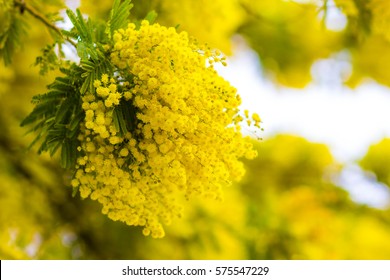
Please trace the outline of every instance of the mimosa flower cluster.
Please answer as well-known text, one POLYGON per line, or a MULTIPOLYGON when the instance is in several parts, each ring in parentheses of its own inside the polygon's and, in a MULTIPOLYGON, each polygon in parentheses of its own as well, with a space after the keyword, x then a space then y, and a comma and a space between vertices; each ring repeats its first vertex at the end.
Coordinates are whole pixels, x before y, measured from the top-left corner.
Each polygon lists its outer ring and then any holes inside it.
MULTIPOLYGON (((240 98, 235 89, 213 69, 213 63, 225 61, 218 52, 203 50, 183 32, 178 34, 174 28, 168 28, 143 21, 138 30, 134 24, 130 24, 126 30, 121 29, 114 33, 111 51, 111 61, 118 69, 117 74, 112 77, 105 75, 94 84, 97 92, 86 94, 83 98, 83 106, 86 116, 79 137, 81 144, 79 150, 82 155, 78 160, 72 186, 78 187, 83 198, 89 197, 100 202, 103 206, 102 212, 112 219, 122 221, 129 225, 144 226, 143 233, 157 238, 164 236, 163 224, 168 224, 176 217, 181 216, 181 206, 177 201, 194 196, 198 196, 220 200, 222 196, 221 189, 235 180, 239 180, 245 172, 239 158, 254 158, 256 155, 249 138, 242 135, 240 125, 244 118, 239 113, 240 98), (113 115, 117 106, 126 106, 132 113, 133 118, 125 120, 127 126, 132 128, 130 133, 120 133, 113 120, 113 115)), ((260 119, 256 113, 253 117, 253 124, 259 126, 260 119)))

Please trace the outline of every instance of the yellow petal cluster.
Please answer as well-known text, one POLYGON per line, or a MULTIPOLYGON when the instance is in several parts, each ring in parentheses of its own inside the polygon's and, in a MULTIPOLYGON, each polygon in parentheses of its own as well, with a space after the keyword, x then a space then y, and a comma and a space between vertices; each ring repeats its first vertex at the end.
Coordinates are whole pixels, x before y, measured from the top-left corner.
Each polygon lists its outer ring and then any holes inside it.
POLYGON ((120 29, 114 34, 111 60, 121 74, 114 77, 102 76, 101 80, 95 82, 96 92, 84 96, 82 106, 86 116, 79 139, 81 143, 77 169, 71 185, 78 187, 83 198, 89 197, 100 202, 104 206, 102 212, 114 220, 121 220, 129 225, 144 226, 143 234, 161 238, 164 234, 162 224, 169 224, 173 218, 181 215, 181 208, 174 200, 183 197, 198 196, 221 199, 221 187, 233 180, 239 180, 244 174, 243 164, 238 160, 244 157, 253 158, 256 154, 249 139, 240 133, 239 107, 241 100, 235 89, 212 68, 215 61, 224 61, 218 55, 207 50, 202 50, 194 43, 190 41, 186 33, 177 33, 175 29, 163 27, 157 24, 151 25, 144 20, 138 30, 134 24, 130 24, 126 30, 120 29), (123 121, 130 132, 124 135, 119 132, 114 116, 119 106, 130 112, 131 117, 123 121))

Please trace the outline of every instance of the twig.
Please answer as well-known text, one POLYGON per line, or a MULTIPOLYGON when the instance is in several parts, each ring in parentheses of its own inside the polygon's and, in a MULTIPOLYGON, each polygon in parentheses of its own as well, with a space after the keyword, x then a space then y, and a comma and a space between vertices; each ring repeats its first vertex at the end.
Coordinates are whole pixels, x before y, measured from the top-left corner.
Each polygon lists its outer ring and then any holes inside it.
POLYGON ((71 44, 76 48, 77 48, 77 44, 69 38, 63 35, 61 29, 60 29, 49 21, 48 20, 47 18, 26 3, 22 0, 23 1, 14 0, 14 3, 15 7, 19 7, 22 14, 25 10, 27 12, 40 21, 50 29, 54 31, 63 38, 71 44))

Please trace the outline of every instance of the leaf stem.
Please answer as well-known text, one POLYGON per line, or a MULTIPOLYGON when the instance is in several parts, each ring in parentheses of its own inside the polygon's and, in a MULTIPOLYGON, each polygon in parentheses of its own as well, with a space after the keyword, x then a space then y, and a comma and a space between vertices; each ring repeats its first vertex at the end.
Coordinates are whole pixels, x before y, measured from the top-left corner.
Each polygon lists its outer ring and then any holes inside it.
POLYGON ((43 15, 25 2, 25 1, 14 0, 14 3, 15 7, 19 7, 22 14, 25 10, 27 12, 40 21, 48 28, 51 29, 76 48, 77 48, 77 44, 69 38, 63 35, 61 29, 60 29, 52 23, 43 15))

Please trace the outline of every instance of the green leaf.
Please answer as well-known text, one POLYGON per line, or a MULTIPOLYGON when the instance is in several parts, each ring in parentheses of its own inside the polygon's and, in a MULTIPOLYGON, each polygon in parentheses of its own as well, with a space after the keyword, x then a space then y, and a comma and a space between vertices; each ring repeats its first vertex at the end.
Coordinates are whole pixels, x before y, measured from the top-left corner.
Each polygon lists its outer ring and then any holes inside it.
POLYGON ((12 12, 7 12, 6 17, 0 20, 8 21, 6 24, 6 28, 0 35, 0 55, 3 59, 5 65, 9 65, 12 61, 12 56, 15 51, 21 46, 21 39, 26 33, 26 25, 21 17, 11 13, 12 12))
POLYGON ((88 51, 86 44, 82 41, 81 41, 77 43, 77 53, 80 58, 84 60, 87 60, 89 58, 88 51))
POLYGON ((120 121, 119 120, 120 116, 118 116, 118 112, 116 107, 113 112, 113 115, 112 116, 114 125, 117 131, 121 131, 120 121))
POLYGON ((69 18, 77 32, 75 33, 79 36, 78 41, 82 41, 86 43, 91 43, 93 42, 92 29, 87 27, 87 24, 81 13, 79 9, 76 10, 76 15, 72 10, 68 9, 67 8, 66 12, 69 18))
POLYGON ((22 121, 20 125, 23 126, 30 124, 41 118, 46 115, 51 115, 54 111, 53 105, 57 106, 55 102, 44 102, 46 103, 39 104, 35 107, 31 113, 22 121))
POLYGON ((120 128, 120 133, 121 135, 125 135, 128 131, 126 123, 126 121, 123 115, 123 111, 121 106, 116 107, 118 108, 118 117, 120 128))
POLYGON ((85 70, 89 72, 94 71, 96 67, 95 63, 94 62, 89 60, 81 59, 80 62, 81 67, 85 70))
POLYGON ((61 92, 65 93, 65 94, 74 90, 74 86, 73 85, 68 77, 56 77, 55 80, 55 82, 48 86, 49 89, 54 89, 61 92))
POLYGON ((34 66, 39 66, 40 68, 40 72, 39 70, 40 75, 44 75, 48 73, 50 71, 55 69, 59 67, 60 63, 58 58, 54 50, 57 44, 50 44, 41 50, 42 54, 42 55, 37 57, 35 61, 34 66))
POLYGON ((39 95, 34 96, 32 99, 32 103, 35 104, 42 102, 48 102, 51 100, 57 100, 63 98, 64 98, 67 96, 67 92, 54 90, 55 91, 51 91, 45 94, 39 95))
POLYGON ((158 15, 153 9, 152 11, 151 11, 146 15, 145 20, 146 20, 151 24, 153 24, 155 21, 158 15))
POLYGON ((74 104, 72 99, 67 99, 63 100, 57 111, 57 113, 55 119, 55 123, 57 124, 61 124, 65 122, 66 122, 66 120, 72 112, 73 106, 76 104, 74 104))
POLYGON ((118 106, 114 108, 113 115, 113 120, 115 128, 119 131, 120 135, 124 135, 128 132, 133 130, 135 127, 135 109, 130 102, 122 101, 118 106))
POLYGON ((56 142, 53 147, 50 151, 50 156, 53 157, 54 155, 61 146, 61 142, 56 142))
POLYGON ((109 28, 109 32, 106 33, 108 33, 112 36, 113 35, 115 30, 117 30, 121 28, 126 28, 129 22, 130 11, 133 6, 133 4, 131 4, 131 0, 126 0, 121 3, 121 1, 119 0, 115 0, 110 14, 110 18, 107 25, 107 28, 109 28))
POLYGON ((128 101, 122 101, 120 104, 122 111, 123 118, 125 122, 126 128, 129 131, 134 131, 136 127, 136 119, 137 121, 136 114, 136 110, 132 103, 128 101))
POLYGON ((79 126, 81 122, 85 117, 85 115, 84 111, 80 111, 72 120, 69 125, 69 129, 72 131, 79 127, 79 126))
POLYGON ((82 102, 79 89, 83 80, 81 76, 82 70, 79 66, 72 64, 69 69, 61 69, 62 72, 67 74, 63 77, 57 77, 53 83, 47 87, 52 90, 45 94, 34 96, 33 101, 36 105, 32 112, 22 121, 21 126, 34 125, 32 131, 39 133, 30 146, 32 146, 41 141, 41 145, 38 149, 38 153, 48 151, 52 157, 61 147, 61 163, 66 168, 73 168, 78 154, 77 147, 79 144, 77 137, 80 130, 80 125, 85 115, 81 107, 82 102))
POLYGON ((66 169, 71 169, 75 166, 77 158, 77 147, 78 143, 74 141, 70 141, 66 139, 63 143, 62 145, 61 154, 61 166, 66 169))
POLYGON ((76 196, 79 189, 79 187, 74 187, 72 191, 72 197, 74 198, 76 196))
POLYGON ((67 168, 71 165, 70 162, 70 146, 68 141, 66 141, 62 144, 61 153, 61 165, 63 168, 67 168))
POLYGON ((80 62, 83 72, 80 76, 84 79, 82 85, 80 89, 81 94, 85 94, 87 91, 91 92, 95 92, 94 81, 100 79, 102 74, 106 73, 110 74, 113 70, 113 67, 110 62, 106 59, 102 53, 99 53, 97 59, 81 60, 80 62))
POLYGON ((76 9, 76 13, 79 20, 82 31, 83 37, 84 41, 92 43, 93 42, 93 38, 92 31, 93 29, 90 21, 86 22, 80 10, 78 9, 76 9))

